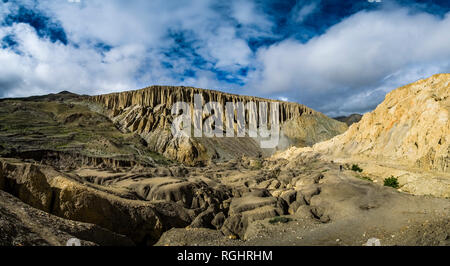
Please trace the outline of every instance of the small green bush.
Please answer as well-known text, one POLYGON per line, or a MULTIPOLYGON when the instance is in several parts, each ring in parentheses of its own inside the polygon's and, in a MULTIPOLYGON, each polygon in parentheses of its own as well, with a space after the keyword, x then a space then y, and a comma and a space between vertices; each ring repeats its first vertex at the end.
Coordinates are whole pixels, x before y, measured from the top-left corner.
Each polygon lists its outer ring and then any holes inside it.
POLYGON ((363 168, 362 170, 357 164, 353 164, 351 170, 357 172, 361 172, 359 173, 363 172, 363 168))
POLYGON ((400 187, 399 186, 398 178, 397 178, 393 176, 390 177, 385 179, 384 182, 384 186, 386 186, 391 187, 396 189, 400 187))
POLYGON ((270 220, 269 223, 272 224, 283 223, 287 223, 293 220, 290 218, 284 217, 278 216, 280 217, 276 217, 270 220))

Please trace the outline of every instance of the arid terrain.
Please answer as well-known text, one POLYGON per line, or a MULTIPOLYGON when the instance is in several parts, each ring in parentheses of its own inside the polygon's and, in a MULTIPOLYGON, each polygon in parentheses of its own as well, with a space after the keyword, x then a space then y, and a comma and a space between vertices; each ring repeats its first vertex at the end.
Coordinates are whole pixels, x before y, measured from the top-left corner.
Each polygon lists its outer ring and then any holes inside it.
POLYGON ((0 99, 0 245, 10 246, 47 245, 66 245, 67 239, 78 237, 84 245, 158 245, 162 246, 183 245, 351 245, 362 246, 371 238, 378 238, 382 245, 450 245, 450 121, 450 74, 440 74, 392 91, 373 112, 339 122, 300 104, 280 102, 281 142, 277 149, 261 149, 258 140, 250 138, 174 138, 169 130, 174 119, 170 108, 177 100, 192 103, 194 94, 202 94, 204 101, 229 102, 260 102, 269 100, 193 88, 156 86, 135 91, 95 96, 76 95, 69 92, 19 99, 0 99), (396 187, 384 186, 385 179, 391 177, 399 181, 396 187))

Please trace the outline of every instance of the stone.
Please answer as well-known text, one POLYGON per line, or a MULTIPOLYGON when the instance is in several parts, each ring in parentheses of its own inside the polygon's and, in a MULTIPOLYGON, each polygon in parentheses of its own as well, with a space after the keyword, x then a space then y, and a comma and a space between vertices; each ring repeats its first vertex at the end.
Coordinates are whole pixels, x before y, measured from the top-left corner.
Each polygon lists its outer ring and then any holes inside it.
POLYGON ((189 227, 194 228, 209 228, 214 229, 215 227, 212 223, 213 219, 215 219, 215 212, 214 207, 209 207, 209 208, 197 216, 194 220, 190 225, 189 227))
POLYGON ((301 190, 300 191, 303 196, 304 201, 309 205, 311 202, 312 197, 316 196, 316 195, 320 194, 321 191, 320 188, 314 185, 310 185, 305 188, 301 190))
POLYGON ((248 196, 233 199, 230 207, 229 216, 225 221, 221 230, 225 235, 230 234, 238 236, 242 239, 244 239, 246 230, 250 222, 283 215, 287 212, 287 205, 285 201, 281 199, 272 197, 256 197, 252 195, 246 195, 248 196))
POLYGON ((292 215, 296 213, 299 208, 300 207, 304 205, 305 205, 305 203, 298 201, 297 201, 293 202, 293 203, 289 205, 288 213, 292 215))
POLYGON ((281 184, 280 181, 279 181, 276 179, 272 181, 270 185, 269 185, 267 189, 270 190, 274 190, 280 188, 281 184))
POLYGON ((286 209, 285 202, 279 199, 272 197, 257 197, 249 195, 244 197, 238 198, 233 199, 231 204, 229 213, 230 215, 237 214, 252 210, 261 207, 266 206, 270 206, 278 208, 283 212, 286 209))
POLYGON ((226 217, 223 212, 221 212, 217 214, 211 222, 211 223, 218 231, 222 227, 225 221, 226 217))
POLYGON ((285 192, 281 193, 280 197, 285 200, 289 205, 297 200, 297 196, 298 192, 294 190, 289 190, 287 191, 283 191, 285 192))
POLYGON ((300 218, 312 218, 312 215, 310 207, 306 205, 300 205, 295 212, 295 216, 299 217, 300 218))
POLYGON ((222 227, 221 228, 221 232, 226 236, 233 236, 237 237, 238 236, 242 237, 244 236, 247 225, 248 225, 246 220, 244 219, 243 218, 241 214, 237 214, 231 216, 226 219, 222 227))

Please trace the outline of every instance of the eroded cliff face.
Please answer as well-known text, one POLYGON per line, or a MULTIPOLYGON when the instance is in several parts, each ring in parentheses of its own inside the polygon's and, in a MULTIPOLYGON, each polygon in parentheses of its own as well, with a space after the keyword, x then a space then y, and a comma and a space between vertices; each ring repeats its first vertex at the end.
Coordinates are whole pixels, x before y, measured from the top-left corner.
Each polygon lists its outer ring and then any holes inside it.
MULTIPOLYGON (((275 150, 284 149, 292 145, 303 146, 312 145, 320 141, 324 141, 344 132, 348 126, 300 104, 283 102, 254 97, 229 94, 216 91, 187 87, 154 86, 139 90, 90 97, 90 100, 102 106, 105 112, 122 130, 136 133, 145 139, 151 149, 162 154, 171 159, 190 165, 203 164, 212 159, 228 159, 241 155, 254 156, 271 154, 275 150), (189 104, 192 112, 194 108, 194 97, 197 93, 203 97, 203 104, 210 102, 220 103, 224 109, 228 102, 235 104, 241 101, 244 105, 250 102, 254 102, 258 108, 260 102, 279 102, 279 119, 281 126, 281 136, 279 146, 275 149, 261 149, 258 140, 250 137, 234 138, 200 138, 188 137, 174 138, 170 130, 174 118, 171 113, 172 107, 176 102, 185 102, 189 104)), ((249 118, 247 112, 244 119, 248 130, 249 118)), ((237 122, 233 120, 233 126, 237 128, 237 122)), ((268 113, 272 105, 268 104, 268 113)), ((204 115, 203 120, 209 117, 204 115)))
MULTIPOLYGON (((447 173, 450 172, 449 164, 450 160, 450 124, 449 120, 450 104, 450 74, 439 74, 399 88, 389 93, 381 104, 372 112, 365 115, 359 123, 353 125, 343 134, 325 142, 316 144, 312 150, 336 158, 351 158, 388 163, 447 173)), ((300 149, 292 149, 279 157, 292 158, 303 151, 300 149)))

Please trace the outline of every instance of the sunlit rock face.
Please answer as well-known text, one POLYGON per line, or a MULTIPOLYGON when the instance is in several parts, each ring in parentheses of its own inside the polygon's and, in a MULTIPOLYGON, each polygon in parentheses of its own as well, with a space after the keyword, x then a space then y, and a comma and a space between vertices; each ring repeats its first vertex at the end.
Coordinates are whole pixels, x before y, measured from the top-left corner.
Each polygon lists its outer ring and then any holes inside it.
MULTIPOLYGON (((282 150, 292 145, 299 146, 308 146, 331 138, 346 131, 347 126, 307 107, 299 104, 271 100, 255 97, 237 95, 224 93, 217 91, 186 87, 154 86, 139 90, 90 97, 90 100, 101 105, 105 113, 125 131, 135 132, 145 139, 151 149, 162 154, 171 159, 190 165, 204 164, 213 159, 229 159, 241 155, 253 156, 264 155, 269 155, 276 150, 282 150), (194 102, 195 95, 201 95, 204 104, 211 102, 219 102, 224 109, 227 102, 232 104, 254 102, 259 112, 259 103, 268 102, 268 113, 271 113, 271 103, 275 102, 279 103, 279 119, 281 127, 280 141, 275 149, 262 149, 258 139, 247 137, 221 138, 192 137, 174 138, 170 130, 174 117, 172 113, 172 106, 179 101, 189 103, 192 113, 195 107, 194 102)), ((248 129, 250 119, 247 111, 245 117, 245 127, 248 129)), ((237 121, 232 121, 235 129, 239 126, 237 121)), ((207 114, 203 116, 203 121, 208 118, 207 114)), ((226 117, 224 116, 224 124, 227 125, 226 117)))
MULTIPOLYGON (((327 154, 334 158, 353 158, 363 161, 375 161, 387 163, 393 163, 410 167, 447 173, 450 172, 449 164, 450 158, 450 124, 449 120, 450 104, 450 74, 439 74, 399 88, 389 93, 381 104, 372 112, 365 115, 359 123, 354 124, 343 134, 325 142, 316 144, 313 150, 323 154, 327 154)), ((284 157, 291 157, 300 151, 295 152, 293 148, 284 157)))

